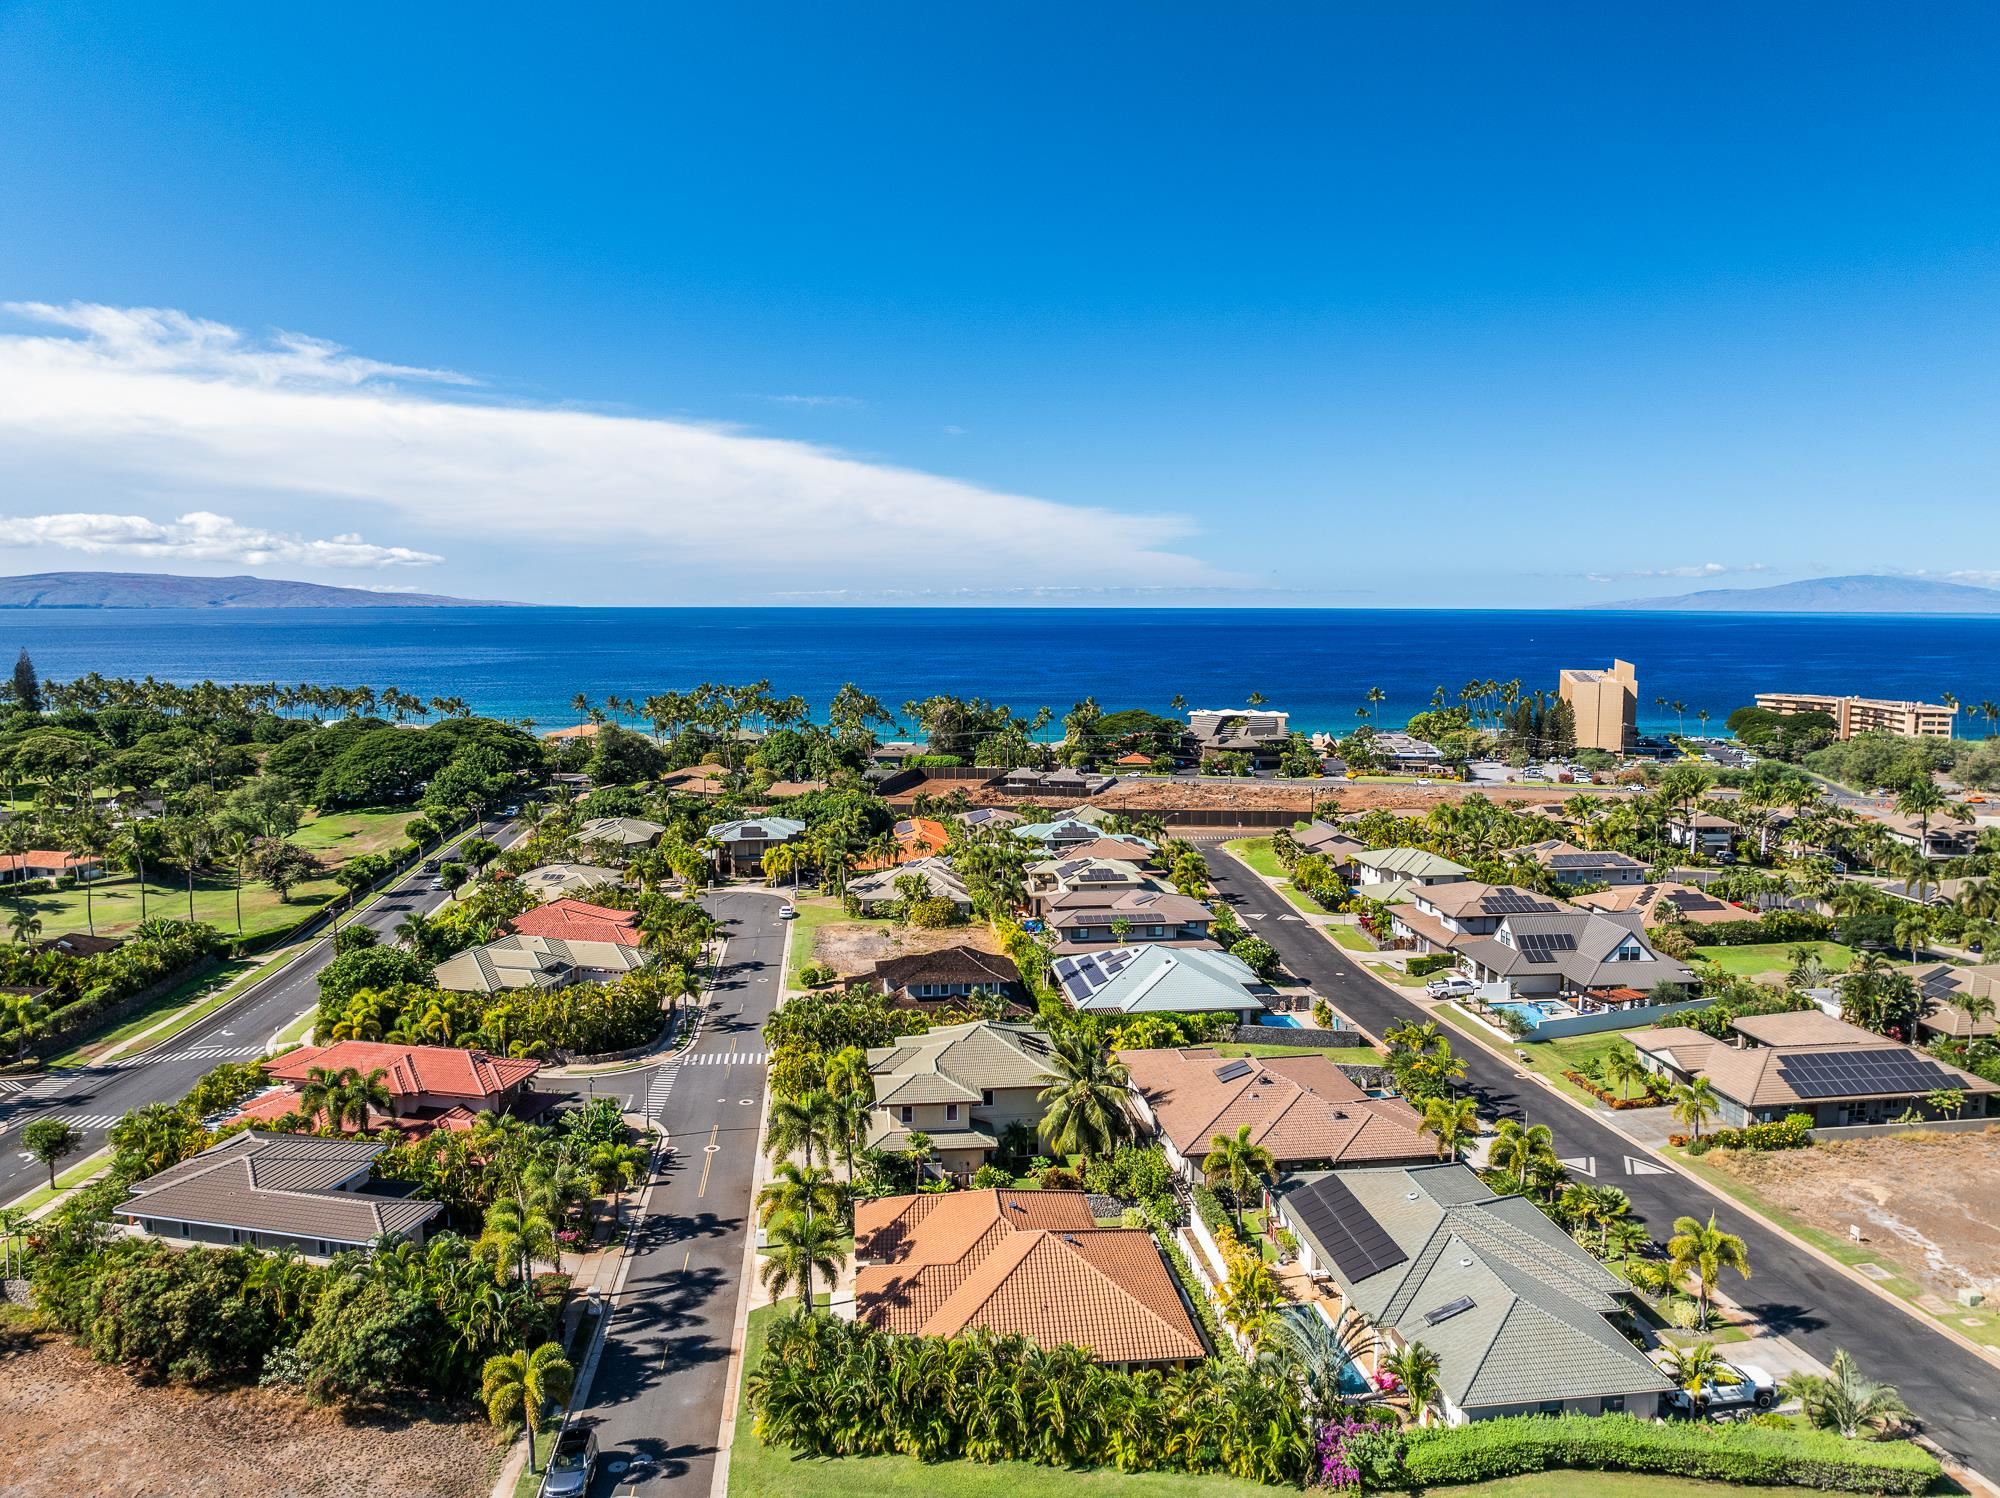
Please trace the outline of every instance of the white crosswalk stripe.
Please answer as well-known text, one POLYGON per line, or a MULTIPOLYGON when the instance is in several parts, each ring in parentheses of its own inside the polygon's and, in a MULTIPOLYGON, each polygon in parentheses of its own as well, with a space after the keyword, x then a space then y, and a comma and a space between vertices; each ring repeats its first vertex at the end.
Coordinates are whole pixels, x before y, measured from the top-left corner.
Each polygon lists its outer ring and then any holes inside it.
POLYGON ((111 1063, 118 1067, 133 1067, 173 1061, 198 1060, 238 1060, 264 1055, 264 1046, 254 1045, 208 1046, 167 1053, 151 1053, 135 1056, 127 1060, 111 1063))
POLYGON ((28 1081, 16 1078, 0 1078, 0 1095, 10 1095, 27 1091, 31 1085, 28 1081))
POLYGON ((656 1117, 662 1112, 669 1098, 678 1073, 675 1067, 662 1067, 653 1073, 646 1095, 645 1112, 648 1117, 656 1117))
POLYGON ((684 1065, 765 1065, 769 1056, 763 1051, 732 1051, 704 1053, 684 1056, 679 1064, 684 1065))
POLYGON ((80 1129, 105 1129, 116 1123, 121 1115, 113 1114, 91 1114, 87 1115, 58 1115, 59 1121, 80 1129))

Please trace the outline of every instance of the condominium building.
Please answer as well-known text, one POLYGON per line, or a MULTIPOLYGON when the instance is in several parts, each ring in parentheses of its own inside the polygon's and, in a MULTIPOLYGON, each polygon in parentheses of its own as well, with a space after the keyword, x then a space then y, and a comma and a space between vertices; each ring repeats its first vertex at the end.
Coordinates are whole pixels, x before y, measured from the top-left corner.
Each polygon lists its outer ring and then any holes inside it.
POLYGON ((1571 706, 1574 717, 1577 748, 1622 753, 1632 748, 1637 738, 1636 716, 1637 694, 1635 667, 1627 661, 1615 660, 1610 670, 1562 669, 1559 679, 1559 698, 1571 706))
POLYGON ((1847 696, 1791 693, 1758 693, 1756 706, 1778 714, 1823 713, 1834 721, 1837 739, 1847 740, 1862 732, 1881 731, 1904 736, 1952 737, 1959 706, 1847 696))

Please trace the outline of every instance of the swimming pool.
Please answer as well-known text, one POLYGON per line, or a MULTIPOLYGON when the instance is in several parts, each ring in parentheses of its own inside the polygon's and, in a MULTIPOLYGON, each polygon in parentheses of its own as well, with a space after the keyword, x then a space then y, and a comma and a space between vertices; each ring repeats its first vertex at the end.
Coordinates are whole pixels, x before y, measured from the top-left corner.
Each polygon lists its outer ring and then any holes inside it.
POLYGON ((1266 1013, 1258 1022, 1263 1025, 1300 1029, 1339 1029, 1344 1028, 1339 1016, 1334 1016, 1331 1025, 1322 1026, 1309 1014, 1285 1013, 1266 1013))
POLYGON ((1531 1027, 1537 1027, 1545 1021, 1573 1017, 1580 1012, 1566 1002, 1555 1000, 1515 1000, 1494 1002, 1489 1006, 1496 1010, 1513 1013, 1531 1027))

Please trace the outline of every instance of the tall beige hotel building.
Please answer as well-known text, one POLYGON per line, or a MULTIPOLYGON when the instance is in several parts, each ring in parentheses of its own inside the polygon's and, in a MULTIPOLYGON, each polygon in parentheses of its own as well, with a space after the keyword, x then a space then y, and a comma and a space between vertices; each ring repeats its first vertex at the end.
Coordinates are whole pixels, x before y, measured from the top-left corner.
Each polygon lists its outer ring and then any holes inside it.
POLYGON ((1577 747, 1624 753, 1637 743, 1636 715, 1637 693, 1635 666, 1625 660, 1615 660, 1610 670, 1562 669, 1559 679, 1559 698, 1571 706, 1575 721, 1577 747))

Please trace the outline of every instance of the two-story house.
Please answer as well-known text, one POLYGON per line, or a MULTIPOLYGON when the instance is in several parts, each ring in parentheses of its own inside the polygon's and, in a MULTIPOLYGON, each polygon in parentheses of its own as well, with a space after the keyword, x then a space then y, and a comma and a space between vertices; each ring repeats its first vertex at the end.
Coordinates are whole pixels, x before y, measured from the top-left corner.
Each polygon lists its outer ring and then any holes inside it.
POLYGON ((1579 1010, 1586 1013, 1647 1003, 1656 984, 1671 983, 1690 993, 1697 978, 1685 964, 1657 953, 1647 942, 1638 915, 1605 913, 1570 908, 1554 913, 1538 912, 1504 915, 1491 936, 1467 938, 1454 946, 1468 975, 1481 984, 1506 982, 1515 996, 1561 996, 1574 1000, 1579 1010))
POLYGON ((871 1146, 892 1153, 908 1150, 914 1133, 929 1137, 936 1169, 962 1182, 993 1157, 1002 1134, 1014 1123, 1036 1128, 1045 1110, 1038 1094, 1055 1079, 1049 1065, 1051 1046, 1047 1034, 1027 1026, 979 1021, 907 1036, 891 1045, 869 1049, 868 1062, 876 1093, 869 1139, 871 1146))
POLYGON ((1731 855, 1736 841, 1744 835, 1740 825, 1725 817, 1709 812, 1696 812, 1691 815, 1671 817, 1666 825, 1666 836, 1672 844, 1710 859, 1722 860, 1731 855))
POLYGON ((1038 915, 1043 914, 1048 900, 1083 891, 1126 891, 1156 887, 1136 862, 1073 856, 1029 864, 1024 871, 1029 907, 1038 915))
POLYGON ((1555 914, 1569 907, 1552 898, 1516 886, 1487 884, 1469 880, 1455 883, 1411 888, 1404 903, 1391 910, 1392 935, 1421 954, 1455 951, 1472 938, 1492 936, 1509 914, 1555 914))
POLYGON ((1548 840, 1510 850, 1507 857, 1524 858, 1547 870, 1560 884, 1600 884, 1613 886, 1646 883, 1648 876, 1648 866, 1626 854, 1610 850, 1590 850, 1560 839, 1548 840))
POLYGON ((763 855, 771 848, 792 842, 802 836, 806 830, 804 822, 780 816, 765 816, 721 823, 709 828, 707 834, 721 845, 720 859, 726 871, 735 876, 760 874, 763 855))
POLYGON ((1196 899, 1154 886, 1124 889, 1090 888, 1050 897, 1043 902, 1043 921, 1057 939, 1057 956, 1116 945, 1213 946, 1208 932, 1214 916, 1208 907, 1196 899))

